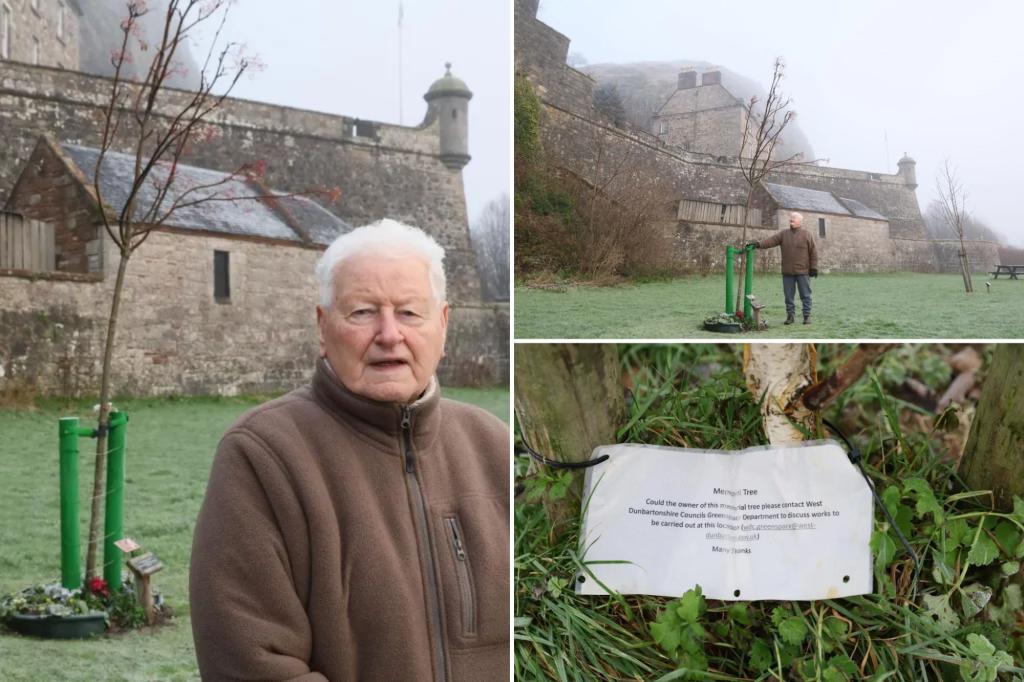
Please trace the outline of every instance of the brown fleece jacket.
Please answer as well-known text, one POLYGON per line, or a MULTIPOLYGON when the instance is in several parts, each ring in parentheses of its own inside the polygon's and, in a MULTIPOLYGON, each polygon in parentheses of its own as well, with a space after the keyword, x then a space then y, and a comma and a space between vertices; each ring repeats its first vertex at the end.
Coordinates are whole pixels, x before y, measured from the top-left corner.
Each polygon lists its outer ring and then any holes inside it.
POLYGON ((311 385, 251 410, 230 428, 220 443, 195 532, 190 575, 191 618, 199 666, 203 680, 506 680, 509 673, 509 457, 509 432, 502 422, 478 408, 442 399, 436 383, 411 407, 368 400, 345 389, 321 359, 311 385))
POLYGON ((808 274, 810 269, 817 269, 817 257, 815 241, 812 235, 803 228, 792 229, 787 227, 772 236, 757 242, 757 247, 763 249, 781 245, 782 275, 791 275, 808 274))

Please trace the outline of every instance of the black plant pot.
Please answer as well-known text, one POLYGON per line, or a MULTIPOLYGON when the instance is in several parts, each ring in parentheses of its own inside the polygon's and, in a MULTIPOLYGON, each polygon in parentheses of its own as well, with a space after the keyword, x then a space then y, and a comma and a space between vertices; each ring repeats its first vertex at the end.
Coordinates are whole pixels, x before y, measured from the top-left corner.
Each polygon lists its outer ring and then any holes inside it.
POLYGON ((704 325, 706 330, 713 332, 724 333, 739 333, 742 331, 740 323, 706 322, 704 325))
POLYGON ((79 614, 68 616, 42 616, 22 614, 14 614, 9 617, 7 623, 10 628, 22 634, 32 636, 51 639, 81 639, 102 633, 107 629, 105 613, 98 614, 79 614))

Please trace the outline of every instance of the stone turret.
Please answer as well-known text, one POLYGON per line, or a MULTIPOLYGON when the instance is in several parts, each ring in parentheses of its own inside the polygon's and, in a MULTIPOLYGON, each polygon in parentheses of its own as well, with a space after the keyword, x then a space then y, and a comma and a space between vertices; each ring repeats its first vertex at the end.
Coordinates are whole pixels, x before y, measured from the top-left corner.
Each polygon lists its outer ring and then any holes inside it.
POLYGON ((916 161, 910 157, 905 152, 904 156, 898 161, 898 174, 903 177, 908 187, 913 190, 917 188, 916 173, 916 161))
POLYGON ((446 72, 444 76, 433 83, 424 97, 433 112, 440 120, 441 159, 445 166, 453 170, 461 170, 471 158, 468 152, 468 102, 472 97, 472 93, 464 82, 451 74, 451 64, 446 62, 446 72))

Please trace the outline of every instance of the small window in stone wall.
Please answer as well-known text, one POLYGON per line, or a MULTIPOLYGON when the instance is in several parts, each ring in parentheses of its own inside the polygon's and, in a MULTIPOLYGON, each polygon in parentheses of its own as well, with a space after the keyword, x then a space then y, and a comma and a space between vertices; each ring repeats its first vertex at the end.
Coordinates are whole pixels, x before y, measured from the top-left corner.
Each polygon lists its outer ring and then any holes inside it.
POLYGON ((826 222, 825 218, 819 218, 818 221, 819 231, 819 235, 822 239, 826 237, 826 222))
POLYGON ((63 0, 58 0, 57 5, 58 12, 57 17, 57 37, 62 41, 65 39, 65 6, 63 0))
POLYGON ((214 250, 214 297, 217 302, 230 302, 230 296, 229 257, 229 252, 214 250))

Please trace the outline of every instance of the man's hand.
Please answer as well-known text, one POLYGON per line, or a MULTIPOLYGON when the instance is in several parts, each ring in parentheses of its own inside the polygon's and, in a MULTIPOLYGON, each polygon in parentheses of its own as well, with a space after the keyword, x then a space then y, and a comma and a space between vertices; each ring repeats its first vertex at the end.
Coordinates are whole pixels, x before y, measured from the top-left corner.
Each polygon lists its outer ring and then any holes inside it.
POLYGON ((748 248, 752 247, 756 249, 758 243, 755 241, 749 241, 751 242, 747 242, 744 246, 744 248, 748 248))
POLYGON ((809 276, 813 278, 815 278, 819 275, 817 269, 811 268, 809 272, 809 276))

